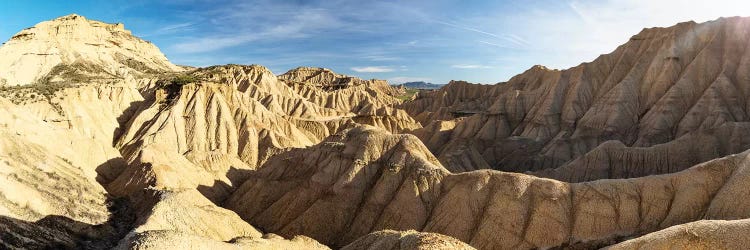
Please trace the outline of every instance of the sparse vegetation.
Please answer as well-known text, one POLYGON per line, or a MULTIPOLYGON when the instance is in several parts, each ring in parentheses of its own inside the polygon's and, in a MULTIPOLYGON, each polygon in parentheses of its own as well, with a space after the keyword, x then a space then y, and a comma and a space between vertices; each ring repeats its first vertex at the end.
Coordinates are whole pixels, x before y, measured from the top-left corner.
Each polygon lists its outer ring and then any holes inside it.
POLYGON ((16 104, 30 103, 40 101, 47 101, 57 112, 62 114, 62 107, 52 99, 56 96, 56 93, 66 88, 74 87, 82 83, 90 82, 90 77, 81 72, 96 69, 96 66, 89 66, 81 64, 66 65, 60 64, 51 69, 49 73, 35 82, 27 85, 3 86, 0 87, 0 96, 8 99, 16 104))
POLYGON ((405 93, 396 97, 398 99, 403 101, 407 101, 412 99, 414 95, 419 92, 419 89, 410 88, 406 88, 406 89, 405 93))
POLYGON ((204 79, 188 73, 183 74, 169 74, 162 76, 160 81, 156 84, 162 89, 166 90, 167 94, 166 100, 170 101, 174 99, 179 95, 183 85, 198 82, 204 79))
POLYGON ((44 98, 49 101, 55 96, 55 93, 65 88, 73 87, 76 85, 68 82, 67 82, 52 82, 48 83, 37 83, 26 85, 8 86, 0 87, 0 96, 4 97, 17 104, 24 103, 28 101, 33 101, 39 98, 44 98))
POLYGON ((199 80, 198 78, 192 75, 179 75, 173 78, 172 78, 171 82, 172 84, 183 85, 191 83, 196 82, 199 80))
MULTIPOLYGON (((161 72, 157 69, 155 69, 150 67, 144 62, 130 58, 119 53, 116 56, 117 60, 121 63, 130 68, 140 72, 142 73, 151 74, 158 74, 161 72)), ((112 43, 118 46, 119 46, 119 44, 115 44, 114 42, 110 41, 112 43)))

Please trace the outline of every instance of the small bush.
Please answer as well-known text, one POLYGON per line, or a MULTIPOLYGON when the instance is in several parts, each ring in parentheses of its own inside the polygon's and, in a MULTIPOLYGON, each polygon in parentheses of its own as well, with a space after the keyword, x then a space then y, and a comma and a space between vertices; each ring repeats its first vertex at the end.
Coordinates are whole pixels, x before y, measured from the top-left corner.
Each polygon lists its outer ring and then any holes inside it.
POLYGON ((180 75, 175 77, 171 80, 171 82, 172 84, 183 85, 196 82, 199 80, 194 76, 190 75, 180 75))

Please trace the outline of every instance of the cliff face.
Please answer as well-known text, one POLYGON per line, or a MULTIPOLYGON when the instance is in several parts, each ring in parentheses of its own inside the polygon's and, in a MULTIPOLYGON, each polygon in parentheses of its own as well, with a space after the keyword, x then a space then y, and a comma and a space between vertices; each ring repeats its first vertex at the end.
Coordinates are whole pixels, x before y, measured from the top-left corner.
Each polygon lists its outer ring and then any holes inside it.
POLYGON ((392 135, 380 129, 369 127, 357 127, 332 137, 313 147, 298 149, 272 157, 260 170, 256 172, 226 201, 225 206, 253 224, 285 236, 303 234, 333 246, 343 246, 370 232, 386 229, 433 232, 453 237, 480 249, 529 249, 562 246, 602 246, 618 239, 702 219, 735 219, 749 217, 745 201, 731 198, 744 195, 748 152, 700 164, 675 174, 659 175, 639 178, 575 183, 567 183, 520 174, 484 170, 453 174, 442 167, 419 140, 409 135, 392 135))
MULTIPOLYGON (((715 157, 739 152, 749 147, 748 143, 729 136, 745 132, 748 119, 746 91, 750 83, 747 51, 750 23, 747 18, 725 18, 701 24, 689 22, 666 28, 645 29, 611 53, 567 70, 550 70, 538 65, 506 82, 488 86, 453 82, 439 91, 422 93, 412 102, 405 103, 402 107, 426 127, 416 134, 426 141, 435 154, 452 169, 472 169, 460 163, 482 159, 489 168, 514 172, 537 171, 561 167, 587 157, 587 153, 605 150, 597 148, 609 141, 617 141, 625 146, 620 150, 607 149, 611 165, 599 161, 577 162, 575 168, 583 172, 589 169, 600 169, 605 172, 623 172, 613 178, 641 176, 656 173, 649 170, 632 173, 630 169, 652 169, 648 164, 661 161, 675 171, 715 157), (700 151, 699 145, 715 139, 699 139, 700 135, 713 132, 710 136, 721 142, 730 142, 727 147, 716 147, 714 153, 696 156, 690 152, 700 151), (665 143, 685 143, 691 144, 675 145, 671 155, 655 153, 653 146, 665 143), (451 129, 437 130, 449 121, 454 123, 451 129), (637 147, 641 150, 630 150, 625 147, 637 147), (728 130, 736 131, 732 133, 718 132, 728 130), (676 140, 686 136, 693 139, 676 140)), ((565 180, 578 180, 610 178, 604 174, 589 178, 570 178, 565 175, 558 176, 545 171, 545 176, 565 180)))
MULTIPOLYGON (((341 130, 359 124, 369 124, 395 132, 407 130, 419 125, 403 111, 393 108, 379 96, 390 96, 366 84, 335 90, 325 90, 312 86, 288 85, 278 79, 266 68, 255 65, 249 66, 229 65, 200 69, 189 73, 198 82, 182 85, 171 83, 157 88, 154 101, 142 106, 125 126, 127 128, 118 140, 117 145, 133 168, 110 186, 113 192, 124 194, 151 185, 186 188, 205 187, 204 194, 215 200, 221 200, 245 178, 243 173, 258 168, 271 156, 292 148, 308 147, 341 130), (147 171, 136 175, 146 165, 157 167, 163 165, 184 168, 176 171, 193 177, 174 180, 162 178, 158 172, 147 171)), ((319 81, 320 86, 330 84, 319 81)))
POLYGON ((98 238, 106 240, 117 240, 126 229, 127 221, 116 210, 115 203, 99 182, 106 182, 125 168, 125 163, 118 151, 110 146, 58 127, 40 120, 27 109, 15 105, 0 97, 0 180, 4 183, 0 187, 0 247, 23 246, 30 248, 43 248, 53 246, 64 248, 76 247, 77 242, 91 238, 98 238))
POLYGON ((594 248, 611 245, 615 249, 674 247, 745 248, 750 206, 747 195, 750 137, 748 105, 750 18, 729 18, 701 24, 683 23, 667 28, 646 29, 611 53, 562 72, 536 66, 502 84, 479 85, 456 81, 436 91, 420 91, 412 101, 399 101, 399 90, 379 80, 363 80, 320 68, 301 67, 277 76, 261 65, 228 65, 186 70, 173 66, 153 45, 132 36, 119 25, 110 25, 73 15, 42 23, 17 35, 1 48, 0 77, 37 84, 0 88, 0 205, 0 248, 76 248, 157 249, 174 248, 257 249, 474 249, 594 248), (39 49, 56 53, 38 55, 39 49))
POLYGON ((150 43, 134 36, 120 24, 109 24, 97 21, 88 20, 84 17, 73 14, 37 24, 16 34, 0 48, 0 80, 0 86, 6 85, 11 86, 66 79, 67 80, 81 81, 85 78, 107 78, 158 73, 165 71, 178 71, 183 69, 170 63, 157 47, 150 43))

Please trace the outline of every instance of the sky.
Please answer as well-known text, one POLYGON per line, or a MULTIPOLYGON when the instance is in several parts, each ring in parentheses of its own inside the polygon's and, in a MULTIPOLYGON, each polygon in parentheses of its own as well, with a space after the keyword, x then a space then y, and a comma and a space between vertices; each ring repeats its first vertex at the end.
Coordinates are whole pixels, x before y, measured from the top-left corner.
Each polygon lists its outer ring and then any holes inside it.
POLYGON ((14 34, 39 22, 74 13, 105 22, 122 23, 137 36, 155 43, 173 63, 200 67, 221 64, 261 64, 278 74, 300 66, 326 67, 340 73, 368 79, 385 79, 394 84, 409 81, 425 81, 440 84, 455 80, 489 84, 503 82, 535 65, 558 69, 567 69, 610 52, 646 27, 663 27, 686 21, 703 22, 729 16, 750 16, 750 0, 683 1, 675 0, 625 0, 475 1, 471 0, 347 1, 336 0, 290 1, 243 1, 165 0, 160 1, 128 0, 91 1, 83 0, 16 1, 0 0, 0 40, 6 41, 14 34))

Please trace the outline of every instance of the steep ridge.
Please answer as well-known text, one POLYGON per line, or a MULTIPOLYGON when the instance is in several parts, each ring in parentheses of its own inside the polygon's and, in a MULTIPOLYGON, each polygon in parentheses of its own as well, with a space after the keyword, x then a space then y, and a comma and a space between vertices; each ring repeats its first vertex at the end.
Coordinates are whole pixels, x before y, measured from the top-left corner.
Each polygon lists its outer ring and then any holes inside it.
POLYGON ((121 123, 127 121, 132 112, 144 99, 139 90, 164 74, 181 71, 183 68, 173 65, 154 45, 135 36, 121 24, 109 24, 87 19, 82 16, 72 14, 49 21, 42 22, 15 35, 0 48, 0 83, 0 95, 19 105, 27 107, 42 120, 70 129, 107 144, 112 144, 115 136, 120 132, 121 123))
POLYGON ((143 189, 130 198, 140 203, 134 230, 121 240, 115 249, 202 249, 206 248, 217 249, 330 249, 312 239, 302 236, 296 236, 290 240, 271 234, 264 235, 241 219, 233 212, 216 206, 197 191, 193 189, 177 190, 171 191, 152 189, 143 189))
POLYGON ((48 21, 42 22, 15 35, 0 48, 0 69, 0 86, 12 86, 68 80, 81 80, 119 78, 164 72, 183 70, 168 61, 156 46, 132 35, 122 24, 109 24, 97 21, 89 20, 82 16, 73 14, 48 21))
POLYGON ((749 160, 747 152, 703 163, 677 173, 629 179, 618 179, 576 183, 567 183, 520 174, 484 170, 452 174, 442 167, 419 140, 412 136, 390 134, 374 127, 357 127, 338 134, 315 146, 304 149, 296 149, 273 157, 247 180, 225 203, 225 207, 237 212, 242 218, 265 230, 287 236, 304 234, 330 246, 343 246, 370 232, 387 229, 432 232, 454 237, 479 249, 524 249, 563 246, 602 246, 616 242, 623 237, 635 236, 672 226, 702 219, 740 219, 749 217, 750 203, 734 198, 746 196, 749 160))
POLYGON ((20 33, 0 49, 0 61, 26 65, 40 59, 24 52, 45 44, 65 55, 48 72, 44 63, 28 72, 0 67, 0 78, 18 80, 33 74, 29 86, 0 88, 0 178, 6 180, 0 187, 0 248, 62 248, 183 249, 187 248, 316 249, 340 248, 353 249, 468 249, 593 248, 631 239, 612 248, 653 248, 672 246, 746 248, 742 238, 750 213, 747 188, 750 159, 745 93, 749 18, 730 18, 702 24, 684 23, 668 28, 646 29, 609 55, 568 70, 556 71, 537 66, 501 85, 487 85, 453 82, 438 91, 421 91, 412 102, 400 103, 398 90, 379 80, 364 80, 335 73, 327 69, 302 67, 277 76, 263 66, 224 65, 186 71, 169 63, 156 47, 129 34, 121 25, 109 25, 71 14, 20 33), (110 45, 91 45, 93 41, 107 41, 124 38, 110 45), (95 46, 103 57, 90 58, 90 47, 95 46), (129 53, 123 62, 117 53, 124 47, 129 53), (481 169, 527 172, 535 176, 481 169))
MULTIPOLYGON (((71 15, 39 24, 20 33, 0 48, 2 65, 0 75, 4 81, 32 81, 22 86, 0 86, 0 95, 10 97, 13 103, 0 97, 0 176, 7 181, 0 189, 0 248, 113 248, 175 248, 190 243, 189 239, 202 239, 207 245, 235 246, 226 242, 238 240, 242 246, 264 249, 284 249, 293 248, 328 249, 313 240, 303 237, 288 240, 274 235, 264 235, 242 220, 233 212, 214 205, 191 183, 206 180, 206 185, 213 185, 217 170, 194 167, 183 172, 174 171, 171 166, 183 166, 190 168, 196 159, 222 162, 221 156, 211 152, 197 152, 188 156, 193 162, 179 158, 161 157, 158 150, 138 157, 163 160, 138 166, 130 157, 123 158, 113 146, 113 140, 128 132, 127 124, 134 116, 154 103, 163 105, 170 96, 165 90, 158 91, 160 84, 159 78, 170 78, 183 69, 168 62, 155 46, 131 35, 120 25, 111 25, 71 15), (55 53, 38 55, 35 51, 51 51, 55 53), (34 64, 41 59, 44 63, 34 64)), ((243 173, 232 170, 220 174, 232 176, 243 173)), ((244 164, 234 164, 242 170, 244 164)))
POLYGON ((370 80, 365 80, 358 78, 339 74, 325 68, 307 67, 298 67, 287 72, 279 76, 279 79, 291 84, 298 85, 303 85, 320 89, 326 91, 331 92, 342 89, 355 88, 359 86, 365 86, 377 92, 384 94, 383 98, 389 98, 381 101, 391 103, 397 102, 392 97, 398 94, 398 91, 383 80, 372 79, 370 80))
POLYGON ((119 187, 124 175, 132 178, 126 180, 138 183, 139 178, 167 179, 166 183, 199 180, 206 171, 201 169, 188 169, 183 172, 172 171, 170 166, 184 166, 179 162, 167 165, 147 166, 141 169, 128 164, 116 149, 110 146, 111 140, 104 143, 79 133, 41 120, 29 109, 16 106, 0 97, 0 139, 0 172, 7 181, 0 189, 0 245, 9 248, 23 247, 42 248, 111 248, 116 246, 121 249, 163 249, 168 246, 175 249, 190 243, 190 239, 197 239, 207 245, 233 246, 227 242, 242 238, 242 245, 263 249, 296 248, 327 249, 315 241, 304 237, 287 240, 281 237, 262 234, 231 211, 218 207, 196 190, 194 185, 186 185, 188 189, 180 189, 180 185, 146 185, 124 191, 119 187), (113 197, 126 197, 127 203, 121 200, 113 197))
MULTIPOLYGON (((746 89, 750 80, 747 73, 750 19, 734 17, 699 24, 688 22, 665 28, 645 29, 612 52, 587 63, 562 71, 536 66, 506 82, 493 85, 474 85, 456 81, 437 91, 419 93, 414 101, 404 103, 401 107, 423 124, 425 128, 415 132, 449 169, 459 171, 484 166, 498 170, 520 172, 550 169, 572 164, 583 172, 593 169, 606 172, 623 172, 620 176, 633 177, 664 172, 649 170, 648 162, 660 162, 676 171, 715 157, 740 152, 749 146, 744 142, 732 142, 729 150, 722 149, 713 154, 705 154, 697 158, 686 152, 673 151, 674 156, 656 153, 652 146, 665 143, 683 143, 675 139, 686 136, 696 138, 723 126, 735 127, 736 133, 719 133, 711 136, 722 142, 735 141, 730 135, 744 134, 747 127, 742 123, 748 121, 746 89), (614 163, 580 160, 593 151, 607 151, 611 155, 630 155, 626 157, 609 157, 614 163), (612 148, 608 141, 619 141, 627 152, 612 148), (632 168, 617 168, 624 165, 632 168)), ((570 171, 561 171, 560 177, 545 170, 543 176, 570 181, 606 178, 606 175, 570 178, 570 171)), ((697 145, 675 146, 696 149, 697 145)))
POLYGON ((411 230, 402 232, 390 230, 385 230, 372 233, 362 237, 341 249, 346 250, 362 250, 366 249, 371 250, 382 249, 405 250, 427 249, 438 250, 468 250, 474 248, 462 242, 451 237, 433 233, 422 233, 411 230))
MULTIPOLYGON (((220 200, 250 171, 261 165, 268 157, 288 149, 311 146, 342 129, 358 123, 370 124, 393 131, 408 130, 417 124, 405 112, 388 107, 388 103, 371 102, 386 94, 363 85, 339 90, 330 90, 331 98, 316 99, 303 97, 293 88, 281 82, 265 67, 254 65, 248 66, 228 65, 199 69, 188 74, 195 82, 182 85, 171 82, 165 82, 155 90, 155 99, 146 105, 141 105, 132 120, 126 125, 127 129, 118 140, 117 144, 130 164, 129 170, 109 186, 115 194, 126 194, 150 185, 179 188, 191 188, 203 186, 202 192, 213 200, 220 200), (160 178, 160 171, 184 173, 186 178, 170 179, 160 178), (343 97, 349 97, 339 107, 343 97), (378 105, 384 105, 378 109, 374 109, 378 105)), ((319 97, 327 94, 325 89, 309 89, 304 92, 319 97)))
POLYGON ((399 90, 389 85, 383 80, 366 80, 337 74, 328 69, 322 68, 300 67, 279 75, 279 79, 291 87, 299 94, 315 104, 325 107, 351 112, 355 114, 352 118, 355 122, 384 128, 395 133, 414 130, 422 127, 403 110, 393 107, 401 101, 395 97, 401 94, 399 90))
POLYGON ((606 248, 607 249, 681 249, 747 249, 750 245, 746 236, 750 231, 750 219, 728 221, 712 220, 693 222, 675 226, 620 243, 606 248))

